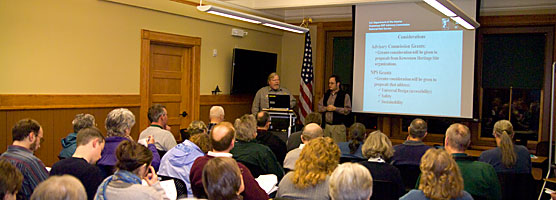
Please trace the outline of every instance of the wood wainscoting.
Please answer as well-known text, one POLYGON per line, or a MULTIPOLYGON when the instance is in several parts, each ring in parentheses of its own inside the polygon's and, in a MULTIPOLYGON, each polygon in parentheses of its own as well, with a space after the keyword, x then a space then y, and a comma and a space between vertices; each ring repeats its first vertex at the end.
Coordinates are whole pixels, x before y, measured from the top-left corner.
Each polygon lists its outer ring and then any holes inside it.
MULTIPOLYGON (((35 154, 43 161, 46 166, 52 166, 58 159, 58 155, 62 148, 60 141, 70 133, 74 131, 71 123, 77 113, 88 113, 95 116, 97 125, 101 131, 105 134, 104 122, 108 113, 115 108, 127 108, 134 113, 138 122, 140 99, 140 95, 0 95, 0 152, 4 152, 8 145, 12 144, 12 137, 11 130, 13 125, 19 120, 25 118, 32 118, 38 121, 43 128, 44 134, 44 141, 39 149, 35 154)), ((132 128, 131 134, 136 140, 140 132, 137 125, 132 128)))
MULTIPOLYGON (((77 113, 88 113, 95 116, 97 125, 104 135, 107 131, 104 127, 104 122, 108 112, 116 108, 127 108, 135 114, 136 118, 136 123, 131 132, 132 138, 137 139, 140 132, 138 124, 140 113, 140 95, 25 95, 0 95, 0 153, 4 151, 12 142, 11 127, 19 120, 25 118, 32 118, 38 121, 44 129, 44 141, 39 149, 35 154, 44 162, 46 166, 52 166, 58 159, 58 155, 62 148, 60 141, 70 133, 74 131, 71 123, 77 113)), ((254 95, 200 95, 200 118, 195 120, 201 120, 208 124, 209 120, 209 110, 211 106, 216 105, 224 106, 225 112, 225 120, 233 123, 235 119, 251 112, 251 107, 254 95)), ((177 140, 181 140, 178 135, 174 134, 177 140)))
POLYGON ((201 95, 200 98, 200 120, 201 120, 208 124, 209 122, 209 111, 212 106, 222 106, 225 111, 225 121, 233 123, 235 119, 240 117, 245 114, 250 114, 254 95, 201 95))

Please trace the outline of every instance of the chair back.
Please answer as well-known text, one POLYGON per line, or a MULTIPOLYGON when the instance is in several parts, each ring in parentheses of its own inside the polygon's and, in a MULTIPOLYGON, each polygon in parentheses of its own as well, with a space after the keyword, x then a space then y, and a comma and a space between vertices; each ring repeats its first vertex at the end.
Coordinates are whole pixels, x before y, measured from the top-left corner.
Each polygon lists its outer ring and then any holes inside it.
POLYGON ((398 194, 398 187, 393 182, 389 181, 377 180, 373 180, 373 191, 370 200, 398 200, 401 194, 398 194))
POLYGON ((178 178, 166 176, 158 175, 159 178, 160 176, 161 181, 169 180, 173 180, 176 188, 177 194, 177 199, 186 198, 187 198, 187 186, 184 181, 178 178))
POLYGON ((502 193, 502 199, 506 200, 506 199, 510 200, 517 199, 523 200, 532 199, 537 199, 535 195, 530 195, 536 193, 536 185, 531 173, 497 173, 499 181, 501 185, 502 193))
POLYGON ((239 162, 246 166, 249 170, 253 176, 254 177, 256 178, 263 174, 265 174, 263 170, 258 166, 247 162, 239 161, 238 159, 238 163, 239 162))
POLYGON ((402 177, 406 192, 407 192, 412 189, 415 189, 416 184, 419 176, 421 172, 419 166, 417 165, 394 165, 395 167, 399 169, 401 176, 402 177))

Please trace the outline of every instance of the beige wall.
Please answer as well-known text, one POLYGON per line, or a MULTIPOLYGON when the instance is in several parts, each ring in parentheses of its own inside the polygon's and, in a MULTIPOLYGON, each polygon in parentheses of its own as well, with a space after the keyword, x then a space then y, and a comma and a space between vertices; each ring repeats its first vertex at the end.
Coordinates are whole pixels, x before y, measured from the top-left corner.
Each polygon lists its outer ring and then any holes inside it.
POLYGON ((278 53, 278 71, 283 73, 282 79, 287 80, 287 87, 293 91, 297 90, 301 60, 302 48, 303 34, 285 34, 281 31, 215 16, 197 11, 194 6, 185 5, 166 0, 118 0, 122 3, 93 0, 27 0, 23 1, 0 1, 0 45, 0 94, 139 94, 140 54, 140 30, 144 29, 202 38, 201 53, 201 94, 208 94, 218 85, 225 95, 230 92, 232 48, 241 48, 278 53), (243 38, 231 37, 231 30, 234 26, 246 30, 249 34, 243 38), (214 48, 219 54, 215 57, 211 56, 214 48), (164 12, 152 10, 157 8, 163 8, 164 12))
MULTIPOLYGON (((304 50, 304 46, 305 38, 304 34, 287 33, 287 32, 283 34, 282 47, 282 69, 278 72, 281 76, 281 86, 288 88, 293 95, 299 95, 300 74, 301 70, 304 50)), ((317 38, 317 31, 316 26, 309 26, 311 38, 311 43, 313 55, 313 67, 316 67, 315 62, 316 64, 317 38)))

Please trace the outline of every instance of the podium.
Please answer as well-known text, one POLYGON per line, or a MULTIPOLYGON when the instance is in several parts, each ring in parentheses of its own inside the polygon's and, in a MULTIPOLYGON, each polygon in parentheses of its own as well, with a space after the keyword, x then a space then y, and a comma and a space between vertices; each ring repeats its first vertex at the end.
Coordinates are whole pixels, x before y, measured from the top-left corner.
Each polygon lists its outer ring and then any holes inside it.
POLYGON ((286 132, 287 134, 285 139, 289 138, 292 132, 292 128, 294 128, 297 117, 293 111, 294 110, 286 109, 268 108, 270 109, 263 109, 263 111, 267 111, 270 116, 271 125, 270 130, 277 132, 286 132))

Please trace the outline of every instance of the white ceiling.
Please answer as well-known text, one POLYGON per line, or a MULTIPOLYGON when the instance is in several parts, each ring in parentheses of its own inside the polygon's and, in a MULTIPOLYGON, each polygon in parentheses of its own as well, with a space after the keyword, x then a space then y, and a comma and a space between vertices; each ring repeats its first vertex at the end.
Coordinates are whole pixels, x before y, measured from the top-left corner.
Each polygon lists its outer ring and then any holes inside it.
MULTIPOLYGON (((351 20, 351 5, 355 4, 405 2, 415 2, 420 0, 205 0, 207 1, 219 4, 230 5, 237 8, 246 8, 254 11, 260 14, 266 13, 268 17, 279 18, 284 21, 293 22, 299 22, 305 17, 311 17, 315 21, 326 21, 351 20)), ((480 0, 481 5, 480 9, 481 15, 507 15, 530 14, 556 14, 556 0, 480 0)))

